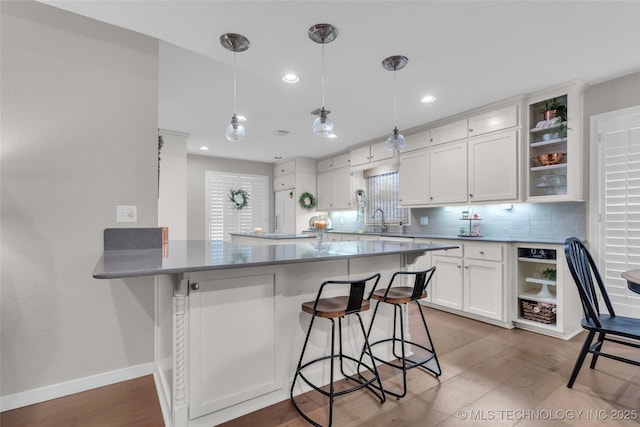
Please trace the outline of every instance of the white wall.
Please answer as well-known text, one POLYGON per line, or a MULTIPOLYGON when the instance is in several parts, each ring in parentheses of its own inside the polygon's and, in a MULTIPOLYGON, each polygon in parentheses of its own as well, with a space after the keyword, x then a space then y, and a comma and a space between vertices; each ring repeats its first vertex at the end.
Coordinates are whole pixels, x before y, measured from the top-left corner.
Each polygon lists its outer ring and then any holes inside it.
POLYGON ((169 228, 169 240, 186 240, 187 236, 187 144, 188 134, 184 133, 166 130, 160 130, 160 134, 163 138, 163 145, 160 155, 159 186, 158 209, 158 226, 169 228))
POLYGON ((153 227, 157 225, 157 116, 158 44, 156 40, 33 2, 4 2, 0 4, 2 73, 1 222, 1 395, 5 396, 67 381, 147 363, 153 362, 153 279, 97 280, 92 278, 92 271, 102 251, 104 228, 120 226, 115 221, 116 204, 137 205, 139 222, 128 226, 153 227))

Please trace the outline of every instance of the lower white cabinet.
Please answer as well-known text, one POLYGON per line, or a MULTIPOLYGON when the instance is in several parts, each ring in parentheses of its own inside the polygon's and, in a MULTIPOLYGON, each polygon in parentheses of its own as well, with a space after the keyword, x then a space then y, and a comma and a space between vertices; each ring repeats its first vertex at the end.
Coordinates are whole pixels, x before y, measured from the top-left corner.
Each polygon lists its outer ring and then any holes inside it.
POLYGON ((506 245, 499 243, 454 242, 447 242, 455 244, 461 247, 456 250, 433 252, 432 261, 436 269, 433 281, 431 303, 435 306, 447 308, 459 314, 466 314, 483 319, 490 319, 507 325, 506 294, 505 280, 506 270, 506 245))

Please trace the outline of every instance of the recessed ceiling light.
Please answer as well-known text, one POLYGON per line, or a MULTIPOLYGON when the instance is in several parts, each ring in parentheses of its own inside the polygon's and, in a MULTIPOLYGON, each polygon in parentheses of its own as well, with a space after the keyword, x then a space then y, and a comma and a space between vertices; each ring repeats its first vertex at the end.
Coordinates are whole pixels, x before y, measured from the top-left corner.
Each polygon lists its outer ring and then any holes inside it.
POLYGON ((285 83, 289 83, 291 84, 299 82, 299 77, 295 74, 285 74, 282 78, 282 79, 285 83))
POLYGON ((436 97, 432 95, 426 95, 422 97, 420 101, 423 103, 431 103, 435 101, 436 99, 436 97))
POLYGON ((202 146, 201 145, 200 150, 205 151, 207 151, 209 148, 206 146, 202 146))
POLYGON ((238 122, 239 121, 243 122, 248 120, 247 119, 246 117, 241 115, 237 115, 238 122))
POLYGON ((281 157, 283 156, 274 156, 274 159, 278 160, 283 158, 281 157))

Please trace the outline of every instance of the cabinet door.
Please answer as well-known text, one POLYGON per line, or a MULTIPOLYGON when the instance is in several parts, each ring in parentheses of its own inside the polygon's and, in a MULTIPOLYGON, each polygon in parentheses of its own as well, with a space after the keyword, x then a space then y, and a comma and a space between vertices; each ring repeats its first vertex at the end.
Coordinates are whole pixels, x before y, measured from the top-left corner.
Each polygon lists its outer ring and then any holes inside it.
POLYGON ((465 259, 464 276, 464 311, 478 315, 498 320, 503 320, 503 263, 489 262, 465 259))
POLYGON ((326 159, 318 160, 317 165, 317 172, 323 172, 328 171, 332 168, 332 164, 333 160, 332 158, 328 158, 326 159))
POLYGON ((432 290, 432 303, 455 309, 462 310, 462 291, 463 293, 462 284, 463 280, 462 267, 462 259, 432 255, 433 264, 436 268, 433 279, 432 290))
POLYGON ((469 136, 471 137, 480 135, 517 126, 518 124, 518 105, 514 104, 509 106, 477 115, 469 118, 469 136))
POLYGON ((431 129, 430 133, 431 137, 431 144, 436 145, 459 140, 468 138, 467 120, 464 119, 459 121, 448 124, 431 129))
POLYGON ((296 164, 295 160, 291 160, 291 161, 274 166, 274 176, 278 176, 287 174, 292 173, 296 171, 296 164))
POLYGON ((357 166, 365 165, 370 163, 370 146, 361 147, 353 150, 351 150, 350 157, 350 163, 352 167, 357 166))
POLYGON ((277 355, 282 345, 282 338, 275 329, 282 322, 283 312, 278 295, 275 290, 274 274, 265 274, 223 279, 199 280, 199 290, 190 292, 189 299, 188 346, 189 368, 188 372, 189 414, 193 419, 201 416, 280 389, 283 367, 277 355), (237 354, 260 356, 251 358, 251 364, 237 354), (232 321, 234 327, 220 327, 232 321), (244 331, 241 340, 237 335, 237 331, 244 331), (251 313, 250 317, 238 313, 251 313))
POLYGON ((351 162, 351 154, 349 153, 344 153, 344 154, 336 156, 332 158, 332 163, 331 167, 334 169, 342 168, 345 167, 350 166, 351 162))
POLYGON ((477 138, 470 139, 468 147, 469 173, 469 201, 475 202, 486 201, 499 201, 516 200, 518 196, 518 135, 516 130, 477 138))
POLYGON ((390 151, 386 144, 386 141, 370 145, 370 156, 372 162, 379 162, 391 159, 394 157, 394 152, 390 151))
POLYGON ((328 171, 327 173, 319 174, 317 177, 317 206, 318 210, 327 210, 332 208, 333 202, 333 173, 328 171))
POLYGON ((430 132, 431 131, 427 130, 416 134, 408 135, 405 138, 406 143, 402 153, 408 152, 421 149, 426 148, 430 145, 430 132))
POLYGON ((420 151, 401 155, 400 159, 399 174, 399 191, 398 200, 400 206, 416 206, 429 204, 429 153, 426 149, 420 151))
POLYGON ((296 176, 293 172, 289 174, 280 176, 274 178, 274 191, 278 191, 295 188, 296 176))
POLYGON ((353 207, 352 197, 351 172, 349 168, 344 168, 334 172, 333 192, 334 195, 333 200, 333 209, 349 209, 353 207))
POLYGON ((461 142, 448 144, 431 149, 429 164, 430 199, 432 203, 443 204, 467 201, 467 140, 461 142))

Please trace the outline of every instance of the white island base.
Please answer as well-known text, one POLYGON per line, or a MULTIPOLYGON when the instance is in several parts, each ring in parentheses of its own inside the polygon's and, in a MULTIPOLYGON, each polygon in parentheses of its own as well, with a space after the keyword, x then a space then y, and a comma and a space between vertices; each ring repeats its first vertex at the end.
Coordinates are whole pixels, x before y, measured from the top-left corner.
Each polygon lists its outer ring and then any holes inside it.
MULTIPOLYGON (((290 383, 296 367, 310 319, 309 315, 301 311, 301 303, 315 299, 320 283, 326 280, 364 277, 376 272, 383 274, 378 287, 386 287, 393 272, 406 268, 408 258, 413 263, 414 254, 383 254, 357 258, 347 258, 184 273, 158 276, 157 284, 155 353, 158 369, 156 377, 161 404, 167 425, 182 426, 213 426, 289 398, 290 383)), ((330 321, 319 319, 315 322, 307 353, 309 359, 330 353, 330 321)), ((381 307, 371 339, 390 336, 392 327, 392 310, 381 307)), ((344 331, 345 340, 355 344, 355 353, 361 348, 362 342, 351 331, 344 331)), ((358 327, 357 318, 344 323, 346 328, 358 327)), ((373 310, 362 314, 366 328, 373 310)), ((317 379, 323 374, 324 382, 329 381, 325 372, 317 372, 317 379)), ((308 390, 297 389, 297 394, 308 390)))

